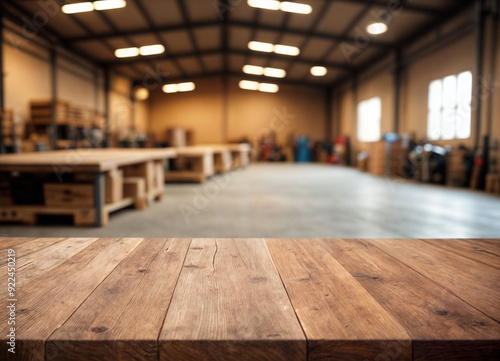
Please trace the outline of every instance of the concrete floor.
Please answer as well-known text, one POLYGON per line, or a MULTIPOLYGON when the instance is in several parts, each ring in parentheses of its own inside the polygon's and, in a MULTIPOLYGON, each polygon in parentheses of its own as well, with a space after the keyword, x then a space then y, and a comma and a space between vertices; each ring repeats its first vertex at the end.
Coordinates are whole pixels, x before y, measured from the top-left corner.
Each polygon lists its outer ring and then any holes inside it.
POLYGON ((252 164, 249 168, 226 175, 216 177, 203 185, 191 184, 166 184, 164 201, 152 204, 147 210, 141 211, 126 209, 113 214, 108 226, 101 228, 77 228, 67 225, 36 226, 0 225, 0 236, 28 236, 45 237, 49 236, 152 237, 351 237, 367 238, 388 237, 421 238, 500 238, 500 197, 474 191, 396 181, 361 173, 354 169, 312 164, 252 164))

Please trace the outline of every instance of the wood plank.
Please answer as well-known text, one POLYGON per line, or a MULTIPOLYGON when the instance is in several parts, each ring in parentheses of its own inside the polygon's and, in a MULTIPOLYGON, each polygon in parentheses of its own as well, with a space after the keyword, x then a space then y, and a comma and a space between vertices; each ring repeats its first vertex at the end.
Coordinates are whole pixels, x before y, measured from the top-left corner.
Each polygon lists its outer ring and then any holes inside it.
MULTIPOLYGON (((17 277, 16 284, 17 290, 30 283, 36 280, 54 268, 58 266, 96 241, 98 238, 69 238, 51 239, 39 239, 41 244, 46 244, 46 246, 19 258, 19 250, 16 251, 16 269, 17 277), (51 246, 46 240, 51 240, 51 246), (60 240, 57 242, 53 241, 60 240)), ((4 299, 8 298, 6 289, 0 289, 0 298, 4 299)), ((7 274, 7 264, 0 266, 0 274, 7 274)), ((22 253, 26 252, 22 249, 22 253)))
POLYGON ((173 360, 179 361, 206 360, 231 361, 239 360, 254 361, 278 360, 296 361, 306 359, 306 341, 263 239, 194 239, 190 247, 159 339, 160 345, 160 361, 173 360))
POLYGON ((319 241, 328 253, 333 255, 383 307, 395 317, 405 328, 413 341, 413 360, 423 361, 484 360, 495 360, 499 351, 500 325, 442 287, 386 253, 366 240, 347 240, 335 239, 319 241))
POLYGON ((388 239, 380 240, 371 240, 371 242, 386 252, 435 282, 500 323, 500 271, 495 268, 434 246, 421 240, 406 240, 388 239))
POLYGON ((0 239, 1 249, 5 249, 10 248, 14 249, 16 254, 16 258, 18 259, 32 253, 59 242, 62 242, 66 238, 14 238, 10 239, 7 239, 5 243, 9 247, 4 247, 2 240, 0 239))
POLYGON ((274 261, 308 341, 308 360, 348 360, 352 361, 374 359, 390 350, 393 354, 390 360, 411 360, 411 340, 404 328, 385 310, 377 302, 333 256, 325 252, 324 248, 315 239, 267 239, 267 243, 274 261))
POLYGON ((500 268, 500 241, 497 242, 497 247, 489 243, 478 240, 473 240, 457 239, 453 240, 441 239, 436 240, 430 239, 425 239, 424 241, 438 247, 457 254, 486 264, 496 268, 500 268))
MULTIPOLYGON (((77 308, 107 276, 143 239, 131 238, 117 239, 109 238, 107 239, 100 239, 63 263, 17 292, 17 302, 16 309, 19 310, 16 322, 17 338, 15 360, 35 361, 44 360, 44 344, 48 337, 66 321, 77 308)), ((2 312, 0 316, 0 360, 11 360, 11 353, 8 354, 6 341, 8 312, 2 312)))
POLYGON ((22 243, 29 242, 37 238, 29 237, 0 237, 0 250, 7 249, 21 245, 22 243))
POLYGON ((63 326, 51 336, 46 346, 47 355, 55 349, 59 351, 54 354, 53 361, 63 360, 82 361, 92 360, 149 361, 158 359, 158 336, 190 243, 190 239, 147 239, 142 242, 106 279, 85 301, 63 326), (62 343, 64 348, 57 348, 62 343))

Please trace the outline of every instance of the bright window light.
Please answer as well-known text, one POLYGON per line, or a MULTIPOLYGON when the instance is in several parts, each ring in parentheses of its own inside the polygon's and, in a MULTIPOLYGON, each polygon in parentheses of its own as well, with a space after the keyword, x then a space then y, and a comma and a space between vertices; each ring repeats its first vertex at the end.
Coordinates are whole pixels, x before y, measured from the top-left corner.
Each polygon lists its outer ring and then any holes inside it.
POLYGON ((271 77, 280 78, 284 78, 286 75, 286 71, 282 69, 266 67, 263 74, 266 76, 271 77))
POLYGON ((291 2, 282 2, 280 8, 282 11, 301 14, 309 14, 312 12, 312 8, 310 5, 306 4, 297 3, 291 2))
POLYGON ((140 55, 145 56, 159 54, 163 53, 165 50, 164 46, 160 44, 154 44, 156 45, 152 45, 144 46, 140 47, 139 51, 140 55))
POLYGON ((184 82, 186 83, 182 83, 178 84, 178 91, 181 92, 193 91, 195 88, 195 83, 191 82, 184 82))
POLYGON ((95 10, 106 10, 117 9, 126 7, 127 4, 125 0, 101 0, 99 1, 95 1, 93 4, 95 10))
POLYGON ((313 76, 324 76, 327 74, 327 70, 325 67, 321 66, 315 66, 311 68, 310 71, 313 76))
POLYGON ((387 25, 384 23, 371 23, 373 24, 369 24, 366 29, 368 33, 373 35, 377 35, 385 33, 388 29, 387 25))
POLYGON ((378 96, 359 103, 358 105, 357 124, 357 137, 360 142, 372 142, 380 140, 381 134, 381 100, 378 96))
POLYGON ((258 90, 259 86, 259 83, 254 81, 243 80, 239 82, 239 86, 241 89, 250 90, 258 90))
POLYGON ((259 91, 263 92, 274 93, 278 92, 279 88, 278 85, 274 84, 266 83, 260 83, 258 89, 259 91))
POLYGON ((139 55, 139 49, 136 47, 132 47, 128 48, 124 48, 115 50, 115 56, 119 58, 121 58, 137 56, 139 55))
POLYGON ((274 48, 275 53, 280 54, 286 55, 295 56, 299 55, 300 51, 299 48, 292 46, 290 46, 278 44, 279 45, 275 45, 274 48))
POLYGON ((256 8, 258 8, 270 10, 279 10, 280 8, 280 2, 275 0, 248 0, 247 2, 249 6, 256 8))
POLYGON ((259 75, 263 75, 264 73, 264 69, 260 66, 249 65, 245 65, 243 68, 243 72, 247 74, 259 75))
POLYGON ((162 87, 163 92, 168 93, 175 93, 179 91, 178 86, 177 84, 167 84, 162 87))
POLYGON ((471 112, 472 90, 472 73, 467 71, 456 75, 448 76, 444 78, 432 81, 429 85, 428 104, 427 133, 429 140, 439 140, 466 139, 470 137, 471 133, 471 112))
POLYGON ((62 8, 63 13, 68 14, 72 14, 85 12, 89 12, 94 10, 94 5, 90 2, 80 2, 82 3, 67 4, 63 5, 62 8))
POLYGON ((250 50, 265 52, 273 52, 274 50, 274 45, 270 43, 260 42, 256 41, 252 41, 250 42, 249 42, 248 46, 250 50))

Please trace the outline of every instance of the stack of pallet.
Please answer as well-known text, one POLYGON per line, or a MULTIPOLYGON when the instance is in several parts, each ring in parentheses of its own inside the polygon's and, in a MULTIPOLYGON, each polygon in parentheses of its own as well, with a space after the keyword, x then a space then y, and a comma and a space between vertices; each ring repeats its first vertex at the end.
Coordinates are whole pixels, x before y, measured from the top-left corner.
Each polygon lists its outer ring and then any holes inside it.
POLYGON ((447 167, 446 171, 447 173, 446 180, 447 185, 457 187, 463 187, 467 185, 467 174, 466 163, 464 158, 466 155, 466 151, 458 148, 454 148, 447 154, 447 167))
POLYGON ((370 152, 369 153, 369 163, 368 167, 370 174, 379 175, 402 176, 402 170, 404 169, 406 161, 406 149, 400 141, 395 142, 388 145, 384 141, 380 141, 372 143, 370 152), (387 169, 390 174, 385 174, 387 169))

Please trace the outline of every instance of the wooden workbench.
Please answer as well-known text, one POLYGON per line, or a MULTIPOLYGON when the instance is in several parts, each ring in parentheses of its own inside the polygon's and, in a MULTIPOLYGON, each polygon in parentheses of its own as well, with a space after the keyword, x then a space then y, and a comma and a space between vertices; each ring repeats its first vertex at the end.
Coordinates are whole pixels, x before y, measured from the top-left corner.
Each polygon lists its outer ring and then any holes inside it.
POLYGON ((0 155, 0 179, 7 183, 12 182, 20 175, 30 174, 36 177, 42 175, 48 179, 40 182, 46 187, 43 191, 46 198, 53 196, 57 204, 40 203, 32 204, 0 204, 0 221, 17 221, 29 224, 36 223, 37 217, 43 214, 72 215, 75 225, 95 225, 99 226, 107 224, 111 212, 133 204, 138 208, 144 208, 149 200, 162 198, 164 193, 163 179, 165 159, 176 157, 176 153, 171 149, 150 150, 112 149, 80 149, 37 153, 31 153, 0 155))
POLYGON ((185 181, 202 183, 204 182, 215 173, 213 150, 209 147, 198 147, 182 147, 168 148, 175 150, 177 157, 176 161, 177 166, 165 173, 165 182, 171 182, 185 181))
POLYGON ((206 148, 210 149, 213 153, 214 171, 217 173, 224 173, 228 172, 232 170, 233 160, 232 154, 231 147, 223 144, 214 144, 208 145, 197 145, 190 148, 206 148))
POLYGON ((0 315, 0 360, 104 361, 193 361, 218 361, 415 360, 421 361, 498 360, 500 349, 500 240, 454 240, 232 239, 101 239, 91 238, 54 239, 0 238, 2 299, 16 298, 16 357, 7 352, 8 314, 4 305, 0 315), (8 297, 6 288, 8 248, 16 252, 16 294, 8 297))

